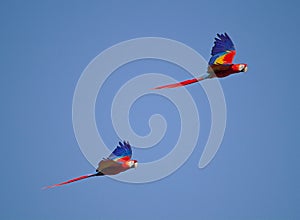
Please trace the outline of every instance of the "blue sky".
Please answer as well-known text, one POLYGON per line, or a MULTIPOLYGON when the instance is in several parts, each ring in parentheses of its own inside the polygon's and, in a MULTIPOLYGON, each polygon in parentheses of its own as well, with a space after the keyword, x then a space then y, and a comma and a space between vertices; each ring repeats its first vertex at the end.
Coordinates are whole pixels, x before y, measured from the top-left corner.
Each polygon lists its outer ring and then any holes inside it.
MULTIPOLYGON (((121 219, 165 219, 169 217, 176 219, 188 218, 193 219, 296 219, 300 218, 299 165, 299 98, 299 76, 295 59, 300 48, 297 42, 299 22, 299 3, 295 1, 179 1, 175 3, 168 1, 146 1, 4 1, 0 2, 1 50, 1 148, 1 219, 121 219), (101 52, 117 43, 137 37, 164 37, 179 41, 196 50, 208 60, 215 35, 226 31, 232 37, 237 49, 236 63, 244 62, 249 64, 248 72, 221 80, 227 107, 227 126, 221 147, 213 161, 203 169, 198 169, 198 163, 210 129, 210 112, 207 99, 201 87, 191 85, 188 89, 196 101, 201 121, 201 128, 197 145, 193 153, 186 163, 173 174, 161 180, 145 184, 127 184, 108 178, 95 178, 51 190, 43 191, 40 187, 95 171, 82 154, 75 138, 72 122, 72 101, 75 88, 80 75, 91 60, 101 52)), ((97 125, 105 143, 112 149, 119 140, 109 118, 112 93, 130 78, 149 72, 161 72, 180 80, 189 78, 188 73, 173 65, 162 62, 148 60, 123 66, 111 76, 98 97, 96 108, 97 125)), ((131 111, 130 120, 135 131, 141 135, 146 135, 149 130, 147 122, 151 114, 156 113, 164 115, 170 127, 161 143, 150 149, 134 149, 134 157, 141 162, 147 162, 161 157, 169 152, 176 141, 180 127, 174 106, 163 98, 149 95, 137 101, 131 111)))

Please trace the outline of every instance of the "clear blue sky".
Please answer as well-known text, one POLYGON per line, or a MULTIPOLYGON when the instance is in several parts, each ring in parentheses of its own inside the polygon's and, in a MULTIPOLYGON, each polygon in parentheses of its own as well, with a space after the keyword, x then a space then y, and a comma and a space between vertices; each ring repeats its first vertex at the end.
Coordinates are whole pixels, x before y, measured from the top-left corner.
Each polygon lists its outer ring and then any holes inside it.
MULTIPOLYGON (((168 218, 177 219, 300 219, 299 138, 299 76, 298 69, 299 3, 295 1, 179 1, 175 3, 168 1, 13 1, 0 2, 1 44, 0 54, 1 72, 1 148, 0 219, 114 219, 164 219, 168 218), (72 123, 72 99, 77 82, 83 70, 92 59, 102 51, 119 42, 138 37, 166 37, 182 42, 195 49, 208 60, 215 33, 226 32, 232 37, 237 49, 236 62, 249 63, 248 73, 221 80, 227 106, 227 127, 221 147, 213 161, 205 169, 199 169, 198 164, 210 127, 207 101, 201 87, 190 86, 189 90, 196 101, 200 112, 201 125, 200 138, 192 155, 184 165, 170 176, 156 182, 145 184, 127 184, 108 178, 95 178, 51 190, 43 191, 41 187, 95 171, 80 151, 74 133, 72 123)), ((119 139, 113 130, 111 121, 107 119, 110 115, 110 108, 104 103, 110 103, 113 96, 110 92, 115 90, 130 78, 146 72, 163 72, 181 81, 191 76, 173 65, 146 61, 122 68, 110 77, 110 86, 104 87, 102 95, 98 97, 96 118, 99 122, 98 127, 105 142, 111 149, 119 139)), ((178 115, 173 117, 173 106, 164 99, 153 95, 140 100, 133 107, 130 119, 135 130, 141 135, 146 135, 149 129, 147 123, 150 114, 157 113, 165 114, 171 129, 161 144, 146 150, 134 149, 134 157, 141 162, 160 158, 171 150, 178 137, 178 115), (153 102, 159 103, 154 107, 153 102)))

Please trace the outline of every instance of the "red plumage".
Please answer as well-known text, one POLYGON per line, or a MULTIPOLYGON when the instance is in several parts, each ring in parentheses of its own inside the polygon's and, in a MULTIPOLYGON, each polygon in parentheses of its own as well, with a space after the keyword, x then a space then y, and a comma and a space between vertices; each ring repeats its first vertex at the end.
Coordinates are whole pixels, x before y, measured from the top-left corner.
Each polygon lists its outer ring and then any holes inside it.
POLYGON ((128 142, 124 141, 123 143, 119 141, 119 146, 116 147, 114 151, 110 154, 108 158, 104 159, 99 162, 98 167, 96 171, 97 173, 82 176, 63 182, 49 186, 44 187, 44 189, 54 188, 55 187, 60 186, 74 182, 84 179, 96 176, 113 175, 115 175, 125 171, 131 168, 136 168, 137 166, 137 160, 131 160, 132 152, 131 146, 128 142))
POLYGON ((202 80, 216 77, 221 78, 229 76, 229 75, 241 72, 247 72, 247 64, 232 64, 234 58, 236 54, 236 51, 233 43, 229 36, 225 33, 226 34, 218 34, 211 52, 212 57, 210 58, 208 67, 207 71, 208 75, 201 77, 188 80, 172 84, 157 87, 152 89, 175 88, 195 83, 202 80))

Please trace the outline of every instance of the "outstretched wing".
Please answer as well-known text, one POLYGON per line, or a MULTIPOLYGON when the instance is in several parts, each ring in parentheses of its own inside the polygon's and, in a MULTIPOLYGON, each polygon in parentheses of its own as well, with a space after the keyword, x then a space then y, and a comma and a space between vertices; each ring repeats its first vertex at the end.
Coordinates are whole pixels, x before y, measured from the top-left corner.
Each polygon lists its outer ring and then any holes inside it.
POLYGON ((117 146, 115 150, 112 152, 108 158, 109 159, 118 162, 122 162, 122 163, 131 159, 132 153, 131 144, 130 146, 129 142, 123 141, 123 143, 121 142, 119 142, 119 146, 117 146))
POLYGON ((209 65, 216 64, 231 64, 233 61, 236 51, 233 43, 229 36, 228 36, 226 32, 225 34, 217 34, 217 38, 215 38, 214 45, 211 52, 212 57, 210 58, 209 65))

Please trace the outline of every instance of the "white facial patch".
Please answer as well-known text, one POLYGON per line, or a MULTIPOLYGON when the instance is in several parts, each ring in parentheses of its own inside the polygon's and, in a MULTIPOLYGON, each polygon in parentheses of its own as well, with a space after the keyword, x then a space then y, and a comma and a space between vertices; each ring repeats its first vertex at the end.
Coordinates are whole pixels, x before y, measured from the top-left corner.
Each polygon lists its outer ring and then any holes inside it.
POLYGON ((244 69, 245 65, 241 64, 240 66, 239 64, 239 71, 242 71, 244 69))

